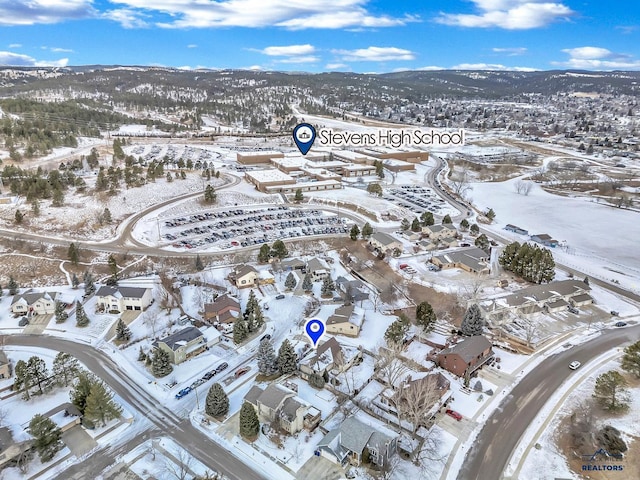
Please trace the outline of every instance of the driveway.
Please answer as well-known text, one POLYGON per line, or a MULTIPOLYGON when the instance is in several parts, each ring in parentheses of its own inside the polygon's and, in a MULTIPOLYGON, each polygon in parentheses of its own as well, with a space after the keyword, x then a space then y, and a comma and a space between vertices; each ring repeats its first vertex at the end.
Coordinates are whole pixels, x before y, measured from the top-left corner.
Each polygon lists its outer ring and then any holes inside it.
POLYGON ((337 480, 345 478, 345 473, 343 469, 337 465, 323 457, 319 457, 314 455, 299 469, 295 477, 301 480, 337 480))
POLYGON ((49 314, 45 315, 35 315, 29 319, 29 325, 25 326, 23 333, 26 334, 42 334, 48 325, 49 321, 53 318, 53 314, 49 314))
POLYGON ((62 434, 62 439, 65 444, 71 451, 73 455, 79 457, 89 452, 99 444, 79 425, 76 425, 71 428, 62 434))

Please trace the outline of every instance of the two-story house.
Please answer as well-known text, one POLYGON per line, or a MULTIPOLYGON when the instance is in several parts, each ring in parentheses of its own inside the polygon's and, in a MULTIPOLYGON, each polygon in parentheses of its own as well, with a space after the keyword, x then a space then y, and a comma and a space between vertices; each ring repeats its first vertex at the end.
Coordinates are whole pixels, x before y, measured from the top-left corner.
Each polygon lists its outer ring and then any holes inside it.
POLYGON ((175 364, 179 364, 192 357, 202 352, 206 347, 206 341, 202 332, 197 327, 188 327, 152 343, 153 347, 162 349, 169 354, 170 361, 175 364))
POLYGON ((254 287, 257 283, 259 279, 259 273, 252 265, 238 265, 233 272, 228 277, 237 288, 247 288, 254 287))
POLYGON ((57 292, 42 292, 38 293, 27 293, 15 295, 12 300, 11 306, 11 310, 14 314, 27 315, 42 315, 53 314, 55 311, 55 301, 61 294, 57 292))
POLYGON ((216 298, 213 303, 206 303, 204 306, 204 319, 210 323, 234 323, 239 316, 241 311, 239 302, 234 298, 227 294, 223 294, 216 298))
POLYGON ((440 367, 460 377, 471 374, 492 358, 494 354, 491 342, 485 337, 481 335, 466 338, 460 342, 448 348, 444 349, 437 354, 437 361, 440 367))
POLYGON ((96 293, 98 308, 108 312, 121 313, 125 311, 143 311, 152 303, 152 289, 142 287, 106 286, 101 286, 96 293))

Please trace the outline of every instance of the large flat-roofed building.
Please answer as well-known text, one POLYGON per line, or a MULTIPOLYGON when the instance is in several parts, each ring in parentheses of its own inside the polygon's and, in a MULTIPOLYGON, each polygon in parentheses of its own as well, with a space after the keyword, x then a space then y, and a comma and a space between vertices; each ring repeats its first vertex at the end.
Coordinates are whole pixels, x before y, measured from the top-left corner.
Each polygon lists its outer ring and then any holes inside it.
POLYGON ((319 181, 332 180, 341 180, 341 175, 335 172, 328 169, 312 167, 308 165, 302 168, 302 172, 309 177, 319 181))
POLYGON ((237 162, 243 165, 266 164, 270 163, 272 158, 283 158, 284 156, 283 152, 273 151, 253 151, 251 152, 237 152, 237 162))
POLYGON ((291 176, 276 169, 271 169, 267 170, 258 170, 247 172, 245 174, 245 179, 256 186, 259 191, 266 192, 268 187, 277 187, 296 184, 296 180, 291 176))
POLYGON ((300 172, 304 166, 309 162, 305 157, 299 156, 291 157, 287 157, 281 158, 272 158, 271 163, 279 170, 288 174, 295 172, 300 172))
POLYGON ((264 192, 269 193, 295 193, 295 191, 299 189, 303 192, 308 192, 341 189, 343 184, 337 180, 327 180, 325 181, 301 182, 292 184, 288 184, 269 186, 265 188, 264 192))
POLYGON ((372 165, 376 159, 375 157, 362 153, 358 151, 344 150, 333 150, 332 153, 334 159, 335 159, 362 165, 372 165))
POLYGON ((363 176, 374 175, 376 174, 376 170, 375 166, 371 165, 360 164, 360 165, 351 164, 343 167, 342 172, 343 177, 350 177, 363 176))
POLYGON ((429 158, 429 153, 425 151, 413 150, 402 150, 382 148, 368 148, 357 151, 361 153, 381 160, 393 159, 411 163, 419 163, 423 161, 427 161, 429 158))
POLYGON ((415 170, 415 164, 403 160, 393 159, 383 159, 382 162, 385 168, 391 171, 395 172, 406 171, 410 171, 415 170))

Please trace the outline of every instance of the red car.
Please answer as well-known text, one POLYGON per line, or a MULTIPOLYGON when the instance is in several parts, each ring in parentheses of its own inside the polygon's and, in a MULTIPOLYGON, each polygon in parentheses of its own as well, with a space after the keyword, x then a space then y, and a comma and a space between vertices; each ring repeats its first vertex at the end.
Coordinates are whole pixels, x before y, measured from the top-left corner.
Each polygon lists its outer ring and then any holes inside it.
POLYGON ((235 373, 235 377, 237 378, 247 373, 250 369, 250 367, 245 367, 238 369, 235 373))
POLYGON ((452 417, 458 421, 461 421, 463 417, 462 416, 461 414, 453 410, 449 409, 447 409, 446 412, 446 414, 452 417))

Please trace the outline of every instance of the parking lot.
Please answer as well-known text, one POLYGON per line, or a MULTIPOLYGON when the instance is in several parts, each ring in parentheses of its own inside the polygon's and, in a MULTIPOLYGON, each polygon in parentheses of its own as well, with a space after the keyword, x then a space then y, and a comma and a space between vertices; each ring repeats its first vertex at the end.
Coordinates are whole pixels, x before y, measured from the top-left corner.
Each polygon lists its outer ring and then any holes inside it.
POLYGON ((424 212, 429 211, 437 215, 445 215, 450 212, 448 206, 445 201, 429 188, 420 186, 408 185, 404 185, 397 188, 388 189, 384 191, 383 198, 411 211, 419 215, 424 212))
POLYGON ((332 234, 342 235, 347 233, 350 227, 345 219, 331 213, 315 209, 311 210, 280 206, 268 207, 237 208, 221 210, 213 210, 187 216, 176 217, 165 220, 162 229, 162 238, 175 248, 186 249, 194 249, 206 246, 214 247, 222 250, 240 247, 246 247, 274 241, 280 239, 332 234))

